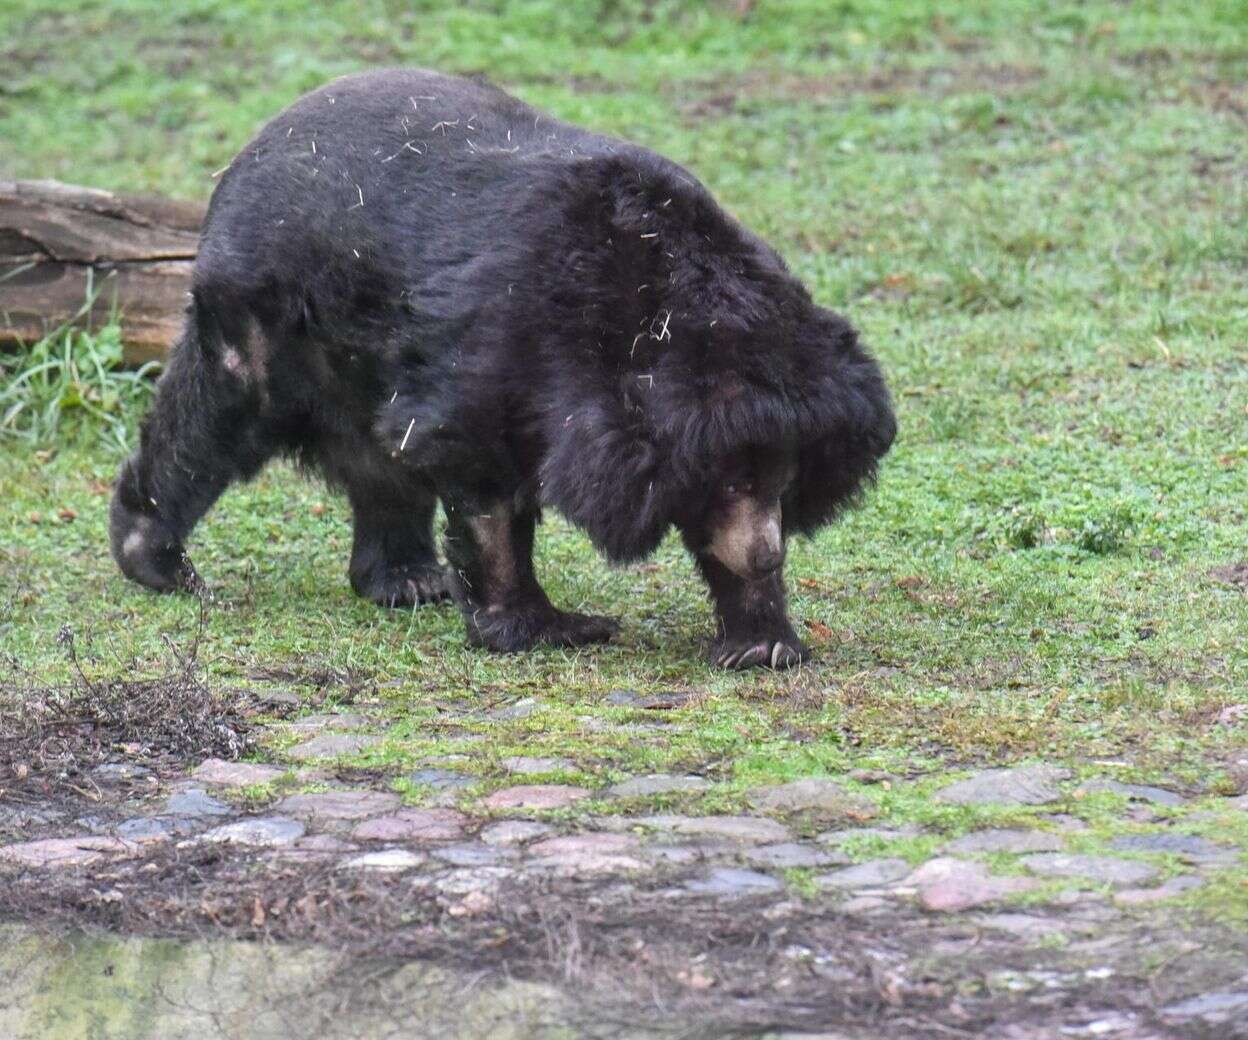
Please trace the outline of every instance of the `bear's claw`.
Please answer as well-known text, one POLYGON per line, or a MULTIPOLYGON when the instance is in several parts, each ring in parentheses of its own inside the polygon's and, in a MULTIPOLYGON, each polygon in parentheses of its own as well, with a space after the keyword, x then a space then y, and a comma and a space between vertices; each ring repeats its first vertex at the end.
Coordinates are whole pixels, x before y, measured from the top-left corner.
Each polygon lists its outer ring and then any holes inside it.
POLYGON ((735 641, 718 645, 713 654, 715 665, 733 670, 741 670, 752 667, 764 667, 777 670, 793 667, 808 659, 810 651, 802 644, 795 641, 763 639, 735 641))
POLYGON ((439 602, 450 598, 450 586, 446 568, 435 564, 427 566, 395 568, 374 581, 365 584, 356 591, 363 597, 383 607, 392 608, 405 608, 439 602))

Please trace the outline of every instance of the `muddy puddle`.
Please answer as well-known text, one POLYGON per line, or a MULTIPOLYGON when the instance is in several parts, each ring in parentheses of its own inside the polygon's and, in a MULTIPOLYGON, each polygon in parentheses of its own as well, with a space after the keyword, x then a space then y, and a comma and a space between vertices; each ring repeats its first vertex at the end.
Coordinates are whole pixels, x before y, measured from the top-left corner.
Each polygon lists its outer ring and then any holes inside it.
POLYGON ((445 969, 414 962, 354 959, 324 948, 231 941, 189 941, 82 934, 44 935, 18 925, 0 925, 0 1037, 10 1040, 289 1040, 296 1037, 323 1040, 571 1040, 589 1035, 632 1040, 689 1035, 675 1022, 670 1031, 642 1031, 625 1023, 587 1023, 579 1018, 574 998, 550 986, 445 969))

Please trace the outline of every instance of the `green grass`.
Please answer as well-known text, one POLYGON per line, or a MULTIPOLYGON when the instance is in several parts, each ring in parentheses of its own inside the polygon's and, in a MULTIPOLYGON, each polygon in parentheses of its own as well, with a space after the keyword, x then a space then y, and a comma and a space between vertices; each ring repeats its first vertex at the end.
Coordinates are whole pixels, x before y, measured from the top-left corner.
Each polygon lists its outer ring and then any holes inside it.
MULTIPOLYGON (((282 465, 228 495, 196 534, 191 553, 216 592, 202 654, 216 681, 245 684, 265 669, 355 669, 375 675, 390 728, 387 743, 353 760, 395 772, 453 749, 461 731, 489 734, 467 765, 487 790, 504 782, 496 759, 514 753, 565 755, 578 769, 562 779, 605 782, 645 770, 699 770, 721 782, 710 795, 645 803, 729 811, 751 784, 866 766, 901 777, 880 799, 883 823, 915 819, 954 833, 975 821, 926 797, 921 774, 974 762, 1046 757, 1130 779, 1166 778, 1196 790, 1230 790, 1226 764, 1242 752, 1246 728, 1213 725, 1218 711, 1248 689, 1248 603, 1209 571, 1247 556, 1248 404, 1248 9, 1237 1, 936 4, 930 0, 760 0, 744 19, 730 2, 483 0, 471 4, 121 0, 110 4, 1 0, 0 141, 0 173, 198 197, 262 120, 323 79, 372 65, 414 63, 488 74, 536 105, 657 148, 689 166, 738 217, 773 241, 821 302, 849 314, 881 357, 897 397, 901 435, 865 508, 792 553, 793 613, 806 621, 817 659, 798 674, 723 675, 700 657, 711 618, 692 569, 673 539, 647 568, 608 569, 579 535, 553 517, 540 534, 539 570, 557 603, 623 615, 623 637, 609 648, 494 658, 467 649, 451 609, 387 613, 353 599, 344 576, 351 535, 345 505, 282 465), (643 714, 603 705, 606 692, 618 687, 704 691, 694 709, 643 714), (520 696, 537 696, 545 710, 523 721, 491 722, 484 713, 520 696), (655 721, 677 725, 625 734, 592 721, 655 721)), ((107 557, 105 492, 120 452, 109 436, 6 443, 0 462, 0 646, 51 678, 67 669, 54 635, 70 623, 92 669, 157 668, 164 634, 190 634, 198 611, 187 599, 157 598, 123 582, 107 557)), ((1106 808, 1092 798, 1069 808, 1095 822, 1106 808)))
POLYGON ((123 368, 121 329, 115 321, 95 331, 66 325, 26 348, 0 356, 0 443, 14 440, 38 447, 82 437, 95 439, 121 451, 127 447, 129 428, 136 410, 146 404, 152 396, 152 373, 158 366, 151 362, 136 371, 123 368))

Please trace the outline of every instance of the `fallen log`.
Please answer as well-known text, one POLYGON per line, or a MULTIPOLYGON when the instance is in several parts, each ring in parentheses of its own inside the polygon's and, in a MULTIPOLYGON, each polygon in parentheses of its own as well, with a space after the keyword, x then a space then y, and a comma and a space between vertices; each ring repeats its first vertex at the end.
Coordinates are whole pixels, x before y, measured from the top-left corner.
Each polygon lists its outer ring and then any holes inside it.
POLYGON ((49 181, 0 181, 0 346, 32 342, 66 322, 100 326, 114 311, 119 312, 127 359, 136 362, 163 357, 180 332, 205 206, 155 197, 134 197, 49 181))

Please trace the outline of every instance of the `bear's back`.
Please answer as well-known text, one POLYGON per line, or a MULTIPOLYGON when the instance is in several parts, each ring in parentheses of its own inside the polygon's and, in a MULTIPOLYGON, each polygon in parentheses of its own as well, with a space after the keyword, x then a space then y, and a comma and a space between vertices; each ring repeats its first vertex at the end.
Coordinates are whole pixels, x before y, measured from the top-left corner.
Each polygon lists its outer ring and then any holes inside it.
POLYGON ((345 76, 300 98, 262 128, 230 165, 214 192, 204 226, 194 280, 197 297, 264 302, 288 290, 323 295, 362 281, 376 283, 374 295, 396 296, 421 277, 421 257, 433 249, 445 261, 448 242, 463 242, 463 248, 505 249, 518 234, 524 198, 560 167, 596 155, 646 151, 551 118, 488 83, 416 69, 390 69, 345 76))

